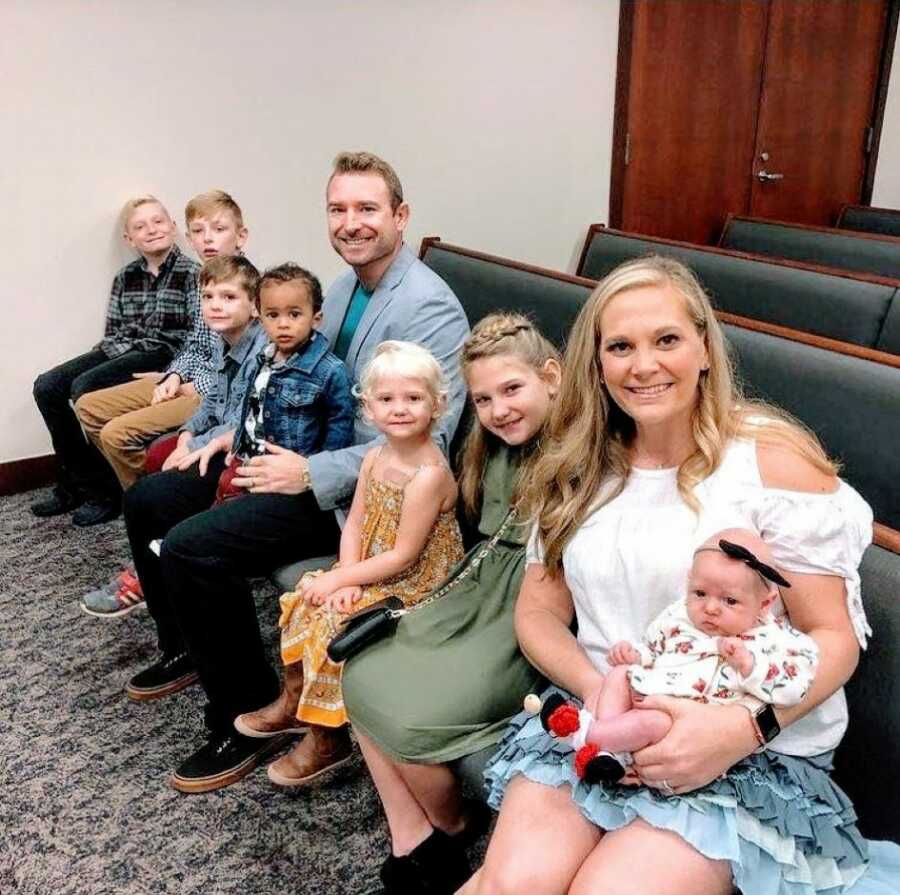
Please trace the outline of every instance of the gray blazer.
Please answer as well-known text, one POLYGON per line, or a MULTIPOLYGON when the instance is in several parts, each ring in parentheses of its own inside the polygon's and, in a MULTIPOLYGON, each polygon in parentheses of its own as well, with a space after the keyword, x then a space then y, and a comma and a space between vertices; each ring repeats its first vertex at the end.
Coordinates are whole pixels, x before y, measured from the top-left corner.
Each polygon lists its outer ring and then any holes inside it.
MULTIPOLYGON (((466 389, 459 367, 459 352, 469 333, 468 321, 458 299, 446 283, 403 245, 400 252, 379 282, 364 312, 348 350, 346 362, 355 385, 379 343, 390 339, 410 341, 429 349, 440 364, 449 385, 447 413, 435 424, 434 435, 446 454, 464 408, 466 389)), ((309 458, 311 486, 320 507, 325 510, 345 505, 351 500, 363 458, 379 433, 357 413, 353 446, 342 450, 321 452, 309 458)), ((357 281, 355 273, 351 270, 339 277, 327 292, 323 306, 323 322, 318 329, 334 346, 357 281)))

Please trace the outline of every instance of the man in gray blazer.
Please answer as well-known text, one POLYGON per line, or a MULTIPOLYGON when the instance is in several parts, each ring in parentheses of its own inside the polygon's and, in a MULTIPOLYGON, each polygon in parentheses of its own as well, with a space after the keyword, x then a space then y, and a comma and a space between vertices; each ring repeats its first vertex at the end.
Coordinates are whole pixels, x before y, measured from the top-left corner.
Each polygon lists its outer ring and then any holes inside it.
MULTIPOLYGON (((272 703, 280 688, 263 646, 248 578, 266 575, 291 562, 336 552, 340 533, 332 511, 350 502, 363 457, 377 432, 360 417, 356 425, 354 447, 306 457, 276 446, 241 468, 233 484, 247 489, 248 495, 206 510, 187 506, 147 507, 147 512, 166 516, 160 560, 168 595, 153 612, 170 613, 187 647, 176 656, 165 655, 138 675, 144 699, 162 697, 192 683, 198 676, 207 694, 206 719, 209 741, 183 762, 169 781, 175 788, 188 793, 210 791, 237 781, 283 743, 280 738, 265 739, 246 737, 233 728, 234 717, 272 703)), ((449 382, 449 410, 434 431, 447 450, 463 409, 465 392, 457 357, 470 328, 461 306, 450 288, 402 243, 410 212, 397 176, 386 162, 365 152, 339 155, 327 189, 327 213, 331 244, 351 268, 326 293, 322 331, 356 380, 379 343, 387 338, 413 341, 429 349, 439 361, 449 382)), ((337 752, 348 748, 341 738, 337 752)))

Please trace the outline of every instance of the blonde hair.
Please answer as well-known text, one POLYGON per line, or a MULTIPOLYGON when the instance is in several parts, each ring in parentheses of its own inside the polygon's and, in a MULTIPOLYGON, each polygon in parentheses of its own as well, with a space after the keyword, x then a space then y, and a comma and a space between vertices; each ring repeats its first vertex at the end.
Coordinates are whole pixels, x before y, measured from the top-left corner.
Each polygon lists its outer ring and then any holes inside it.
POLYGON ((354 389, 355 395, 364 399, 371 398, 379 380, 386 376, 394 376, 422 380, 434 403, 434 421, 446 412, 448 388, 444 375, 437 361, 430 351, 412 342, 395 340, 388 340, 380 343, 360 376, 359 384, 354 389))
POLYGON ((368 152, 342 152, 334 159, 333 170, 328 182, 329 186, 333 177, 344 174, 354 174, 373 173, 379 175, 383 180, 388 190, 392 210, 396 211, 403 202, 403 189, 398 176, 391 165, 376 155, 368 152))
POLYGON ((691 422, 695 450, 678 466, 677 485, 681 497, 696 513, 700 507, 693 488, 718 468, 730 439, 744 437, 794 450, 819 470, 833 476, 837 468, 827 457, 815 436, 786 412, 763 402, 745 400, 737 383, 723 333, 709 300, 693 273, 677 260, 656 255, 626 262, 609 273, 596 287, 576 319, 566 350, 562 388, 547 425, 543 450, 530 466, 525 493, 526 510, 536 522, 543 543, 545 567, 554 574, 561 570, 562 551, 588 515, 620 494, 630 470, 629 449, 636 432, 634 421, 609 398, 602 380, 599 353, 602 314, 613 297, 637 288, 672 286, 683 299, 685 310, 707 349, 709 368, 699 376, 697 400, 691 422))
POLYGON ((235 223, 236 228, 240 229, 244 226, 242 212, 240 207, 230 194, 220 189, 213 189, 195 196, 189 200, 185 208, 185 223, 189 226, 191 221, 198 216, 211 217, 217 212, 226 211, 230 213, 235 223))
MULTIPOLYGON (((559 360, 559 353, 526 316, 512 312, 498 312, 487 316, 476 324, 462 349, 460 363, 463 375, 467 380, 472 366, 477 360, 501 356, 514 356, 541 375, 548 360, 559 360)), ((483 476, 489 455, 500 447, 501 441, 482 426, 476 417, 472 422, 461 451, 459 485, 464 507, 470 516, 476 515, 481 501, 483 476)))
POLYGON ((120 215, 120 219, 123 231, 127 233, 128 227, 132 216, 137 209, 146 204, 158 204, 165 215, 171 219, 168 211, 160 200, 151 194, 145 194, 140 196, 130 198, 125 202, 120 215))

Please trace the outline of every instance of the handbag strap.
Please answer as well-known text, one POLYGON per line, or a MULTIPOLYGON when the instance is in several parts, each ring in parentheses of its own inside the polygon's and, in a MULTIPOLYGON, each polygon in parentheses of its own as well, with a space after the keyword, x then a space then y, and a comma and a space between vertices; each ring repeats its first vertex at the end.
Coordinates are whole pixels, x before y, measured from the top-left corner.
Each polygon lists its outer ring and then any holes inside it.
POLYGON ((399 619, 408 614, 433 603, 445 596, 459 583, 469 577, 495 548, 512 524, 516 511, 513 506, 509 511, 494 534, 489 540, 458 573, 430 596, 408 607, 390 611, 390 618, 399 619))

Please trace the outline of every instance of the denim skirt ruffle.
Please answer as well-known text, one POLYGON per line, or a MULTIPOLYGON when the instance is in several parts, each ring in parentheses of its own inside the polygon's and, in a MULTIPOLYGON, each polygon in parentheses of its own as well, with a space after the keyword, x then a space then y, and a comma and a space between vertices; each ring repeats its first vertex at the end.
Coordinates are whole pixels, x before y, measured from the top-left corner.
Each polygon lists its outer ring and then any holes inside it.
MULTIPOLYGON (((515 717, 484 772, 490 806, 498 809, 507 783, 518 774, 548 786, 570 785, 573 799, 584 816, 603 830, 616 830, 638 817, 655 827, 673 831, 707 857, 731 862, 734 882, 744 895, 835 895, 860 880, 851 892, 895 893, 894 884, 867 886, 868 844, 856 828, 856 816, 850 800, 829 776, 832 752, 804 759, 767 752, 752 755, 732 768, 723 778, 686 795, 666 796, 654 788, 582 783, 575 774, 573 747, 548 736, 538 718, 524 712, 515 717)), ((896 846, 885 843, 890 861, 896 861, 900 853, 896 846)), ((891 869, 886 875, 899 883, 891 869)))

